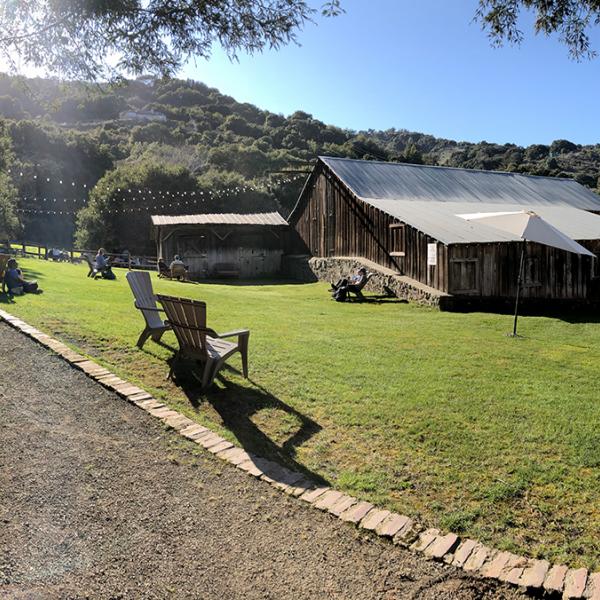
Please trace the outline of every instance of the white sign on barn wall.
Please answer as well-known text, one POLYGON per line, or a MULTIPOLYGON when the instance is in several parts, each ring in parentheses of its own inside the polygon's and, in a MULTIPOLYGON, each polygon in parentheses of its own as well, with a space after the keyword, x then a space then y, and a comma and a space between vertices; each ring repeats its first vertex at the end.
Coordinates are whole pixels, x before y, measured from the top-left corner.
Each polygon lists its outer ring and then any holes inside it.
POLYGON ((437 266, 437 243, 428 243, 427 246, 427 266, 437 266))

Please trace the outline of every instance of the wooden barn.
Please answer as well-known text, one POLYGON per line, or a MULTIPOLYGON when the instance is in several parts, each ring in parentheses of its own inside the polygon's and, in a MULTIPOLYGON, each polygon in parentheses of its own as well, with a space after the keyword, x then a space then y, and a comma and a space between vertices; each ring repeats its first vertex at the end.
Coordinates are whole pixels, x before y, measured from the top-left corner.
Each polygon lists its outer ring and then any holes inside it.
POLYGON ((212 277, 229 277, 252 278, 269 277, 280 273, 285 236, 289 225, 278 212, 251 214, 204 214, 169 216, 152 215, 152 222, 154 226, 158 255, 168 263, 178 254, 188 267, 190 278, 197 279, 212 277))
MULTIPOLYGON (((288 221, 298 234, 305 252, 315 257, 347 257, 362 258, 436 290, 458 297, 511 298, 515 296, 521 244, 516 237, 480 223, 466 221, 456 215, 468 213, 531 210, 596 254, 600 255, 600 196, 572 180, 508 173, 324 157, 320 156, 288 221)), ((537 244, 528 243, 523 292, 524 298, 593 301, 600 302, 600 261, 537 244)))

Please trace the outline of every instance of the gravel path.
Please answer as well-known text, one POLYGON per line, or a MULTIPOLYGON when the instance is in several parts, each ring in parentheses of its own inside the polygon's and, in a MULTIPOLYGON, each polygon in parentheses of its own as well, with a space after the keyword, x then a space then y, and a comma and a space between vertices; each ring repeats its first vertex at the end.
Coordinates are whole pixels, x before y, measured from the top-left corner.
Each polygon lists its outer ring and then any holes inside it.
POLYGON ((310 508, 233 468, 161 426, 157 421, 109 392, 8 326, 0 324, 0 583, 0 598, 197 598, 207 600, 292 598, 379 599, 426 599, 524 598, 516 590, 463 576, 458 570, 431 562, 310 508))

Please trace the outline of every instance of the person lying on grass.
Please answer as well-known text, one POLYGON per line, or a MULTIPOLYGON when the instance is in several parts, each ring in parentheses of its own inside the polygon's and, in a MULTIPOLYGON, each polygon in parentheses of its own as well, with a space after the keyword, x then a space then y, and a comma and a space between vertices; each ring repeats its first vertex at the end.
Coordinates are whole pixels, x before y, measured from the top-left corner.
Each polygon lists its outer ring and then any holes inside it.
POLYGON ((28 281, 24 279, 22 272, 18 267, 17 261, 13 258, 10 258, 7 264, 7 269, 4 276, 4 284, 6 287, 10 296, 16 295, 20 295, 24 293, 34 293, 38 291, 38 284, 34 281, 28 281))

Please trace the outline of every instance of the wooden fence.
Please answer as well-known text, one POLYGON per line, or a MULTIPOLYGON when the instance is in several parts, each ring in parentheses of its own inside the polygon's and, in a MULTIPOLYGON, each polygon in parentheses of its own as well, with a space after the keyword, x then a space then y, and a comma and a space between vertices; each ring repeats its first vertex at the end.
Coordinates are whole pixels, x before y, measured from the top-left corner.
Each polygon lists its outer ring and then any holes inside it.
MULTIPOLYGON (((26 241, 12 241, 5 244, 9 252, 13 253, 17 256, 36 258, 46 260, 65 261, 77 263, 81 261, 84 254, 87 254, 93 261, 96 254, 96 250, 91 250, 74 248, 69 250, 61 250, 61 254, 53 254, 49 252, 54 247, 36 242, 26 241)), ((130 270, 156 270, 157 266, 157 256, 148 256, 114 253, 108 253, 111 262, 111 266, 119 268, 127 268, 130 270)))

